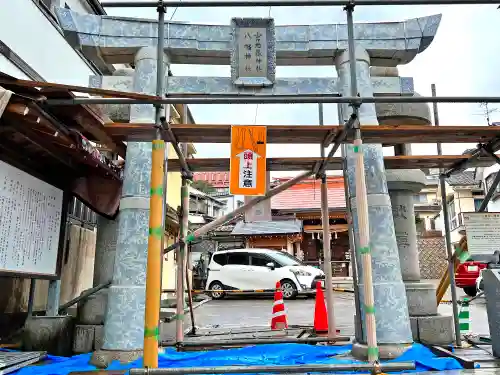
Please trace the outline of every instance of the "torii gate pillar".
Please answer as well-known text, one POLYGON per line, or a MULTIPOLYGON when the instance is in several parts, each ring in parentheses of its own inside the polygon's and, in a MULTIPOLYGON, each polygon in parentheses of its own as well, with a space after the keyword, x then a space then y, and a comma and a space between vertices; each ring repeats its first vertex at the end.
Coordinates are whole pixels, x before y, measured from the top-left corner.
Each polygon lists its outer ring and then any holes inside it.
MULTIPOLYGON (((405 287, 402 278, 397 244, 395 234, 391 202, 388 192, 383 156, 382 145, 378 144, 363 144, 370 229, 370 244, 372 259, 377 339, 379 345, 380 359, 398 357, 413 342, 408 311, 405 287)), ((373 90, 370 74, 370 57, 365 49, 359 47, 355 50, 358 92, 361 97, 373 97, 373 90)), ((359 229, 357 223, 357 216, 355 178, 355 154, 352 146, 348 146, 346 154, 347 164, 347 179, 351 196, 349 197, 352 209, 355 243, 359 243, 359 229)), ((349 53, 345 50, 335 61, 339 79, 339 89, 344 96, 350 96, 350 82, 349 53)), ((359 109, 359 119, 361 125, 379 125, 374 104, 363 104, 359 109)), ((353 356, 367 358, 366 335, 358 338, 353 347, 353 356)), ((363 301, 363 281, 362 272, 358 272, 360 291, 359 301, 363 301)), ((348 105, 344 105, 342 112, 345 116, 349 116, 352 110, 348 105)), ((362 264, 359 254, 356 252, 358 268, 362 264)), ((365 323, 362 317, 363 333, 367 332, 365 323)), ((364 317, 364 306, 360 307, 364 317)))

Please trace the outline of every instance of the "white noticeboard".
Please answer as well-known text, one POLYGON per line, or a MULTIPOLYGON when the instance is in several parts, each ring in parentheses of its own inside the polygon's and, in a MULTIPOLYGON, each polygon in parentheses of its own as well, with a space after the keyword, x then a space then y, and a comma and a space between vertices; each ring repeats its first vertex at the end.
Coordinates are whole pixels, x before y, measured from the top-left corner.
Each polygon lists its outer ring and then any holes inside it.
POLYGON ((500 213, 493 212, 487 213, 471 212, 469 213, 463 213, 463 216, 467 239, 467 245, 469 253, 474 254, 492 254, 496 250, 500 250, 500 213))
POLYGON ((17 275, 29 274, 45 276, 55 276, 57 272, 57 263, 61 225, 63 197, 63 191, 48 184, 0 160, 0 271, 17 275))

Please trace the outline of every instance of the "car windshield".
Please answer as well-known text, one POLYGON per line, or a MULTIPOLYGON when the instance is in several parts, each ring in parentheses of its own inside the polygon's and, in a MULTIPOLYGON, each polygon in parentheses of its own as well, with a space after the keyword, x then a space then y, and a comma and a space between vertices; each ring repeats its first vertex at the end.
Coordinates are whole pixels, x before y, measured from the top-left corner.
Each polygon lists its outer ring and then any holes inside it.
POLYGON ((278 252, 273 252, 269 254, 278 263, 283 266, 298 266, 303 265, 300 260, 289 254, 284 252, 280 252, 276 251, 278 252))

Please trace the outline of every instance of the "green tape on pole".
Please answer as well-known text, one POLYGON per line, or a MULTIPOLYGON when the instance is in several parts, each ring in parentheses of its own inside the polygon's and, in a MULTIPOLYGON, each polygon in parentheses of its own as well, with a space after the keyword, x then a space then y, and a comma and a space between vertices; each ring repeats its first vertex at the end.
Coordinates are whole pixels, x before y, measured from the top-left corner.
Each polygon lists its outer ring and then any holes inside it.
POLYGON ((181 189, 181 198, 184 198, 189 196, 188 191, 188 189, 183 189, 185 188, 181 189))
POLYGON ((163 187, 161 186, 155 188, 151 188, 150 192, 151 196, 156 195, 160 196, 161 198, 163 195, 163 187))
POLYGON ((378 358, 379 354, 379 352, 378 347, 368 347, 367 349, 367 353, 368 357, 374 357, 378 358))
POLYGON ((152 328, 146 328, 145 326, 144 333, 144 337, 146 338, 151 337, 155 337, 158 341, 159 335, 159 329, 158 327, 152 328))
POLYGON ((362 152, 361 151, 361 146, 354 145, 356 146, 353 147, 353 151, 356 153, 362 152))
POLYGON ((149 235, 151 235, 159 239, 160 239, 162 234, 163 229, 160 225, 160 227, 153 228, 149 228, 149 235))
POLYGON ((186 237, 185 242, 188 243, 193 242, 196 238, 194 234, 190 234, 186 237))
POLYGON ((183 314, 176 314, 171 318, 174 320, 183 320, 185 315, 183 314))
POLYGON ((360 247, 359 251, 360 251, 361 254, 369 254, 370 252, 370 247, 366 246, 368 247, 360 247))
POLYGON ((152 147, 153 150, 156 150, 165 148, 165 142, 153 142, 152 147))
POLYGON ((376 307, 372 306, 365 305, 364 307, 365 313, 370 314, 375 314, 375 308, 376 307))

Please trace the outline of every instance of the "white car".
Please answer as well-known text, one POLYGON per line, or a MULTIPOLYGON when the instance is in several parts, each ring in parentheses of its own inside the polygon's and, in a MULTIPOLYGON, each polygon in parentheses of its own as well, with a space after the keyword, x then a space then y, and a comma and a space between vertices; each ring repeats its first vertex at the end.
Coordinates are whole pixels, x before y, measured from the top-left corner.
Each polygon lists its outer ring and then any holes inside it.
POLYGON ((280 281, 284 299, 293 299, 299 294, 315 294, 316 282, 320 281, 324 287, 324 272, 319 269, 302 264, 298 259, 282 251, 252 248, 250 249, 239 249, 219 251, 213 254, 208 267, 208 279, 206 285, 206 289, 213 299, 221 299, 231 290, 249 292, 263 290, 274 290, 278 281, 280 281))

